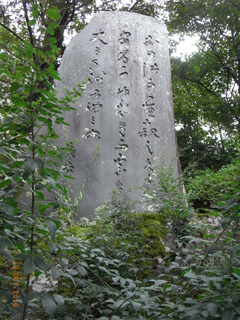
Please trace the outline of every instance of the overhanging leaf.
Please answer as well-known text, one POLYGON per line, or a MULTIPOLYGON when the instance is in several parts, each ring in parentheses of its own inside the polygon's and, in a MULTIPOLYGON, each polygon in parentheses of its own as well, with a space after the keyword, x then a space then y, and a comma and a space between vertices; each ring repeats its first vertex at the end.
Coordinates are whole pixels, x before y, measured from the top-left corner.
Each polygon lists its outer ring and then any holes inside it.
POLYGON ((47 9, 46 13, 48 17, 54 21, 56 21, 61 18, 61 16, 58 12, 58 10, 55 6, 51 9, 47 9))
POLYGON ((233 270, 235 274, 237 277, 238 278, 240 279, 240 269, 234 268, 233 269, 233 270))
POLYGON ((53 280, 57 280, 60 276, 61 275, 57 267, 53 267, 52 269, 51 267, 51 275, 53 279, 53 280))
POLYGON ((57 227, 55 223, 49 220, 46 220, 46 223, 50 233, 51 237, 51 239, 54 239, 55 238, 55 234, 57 229, 57 227))
POLYGON ((28 259, 28 257, 24 262, 23 269, 24 267, 24 275, 27 276, 29 274, 33 273, 36 267, 36 265, 32 259, 28 259))
POLYGON ((5 250, 0 250, 0 254, 6 258, 11 264, 12 262, 13 264, 14 260, 10 253, 5 250))
POLYGON ((53 319, 56 309, 57 306, 54 300, 50 294, 44 293, 44 295, 43 295, 41 300, 42 304, 43 307, 45 311, 49 316, 50 319, 53 319))
POLYGON ((209 313, 214 317, 217 311, 217 305, 213 303, 208 303, 206 307, 209 313))
POLYGON ((33 159, 30 159, 25 162, 25 167, 27 172, 30 173, 34 172, 38 167, 36 163, 35 163, 33 159))
POLYGON ((224 311, 222 315, 222 320, 232 320, 234 316, 234 310, 230 309, 228 309, 224 311))
POLYGON ((39 15, 38 12, 38 8, 37 4, 33 4, 32 7, 32 14, 33 18, 37 19, 39 15))
POLYGON ((46 273, 47 271, 47 265, 44 260, 44 259, 39 257, 35 257, 34 260, 38 267, 46 273))
POLYGON ((55 244, 50 242, 48 242, 49 250, 50 253, 53 253, 57 248, 55 244))
POLYGON ((28 25, 30 26, 34 26, 36 24, 36 20, 34 19, 30 20, 29 19, 28 25))
POLYGON ((11 240, 7 238, 2 238, 1 236, 0 241, 0 250, 4 249, 6 247, 12 248, 13 246, 13 244, 11 240))
POLYGON ((61 308, 64 304, 64 299, 61 295, 53 294, 53 297, 56 302, 59 308, 60 307, 61 308))
POLYGON ((209 245, 207 248, 208 252, 212 254, 216 252, 217 250, 218 252, 218 246, 217 246, 213 244, 209 245))
POLYGON ((7 203, 4 203, 2 207, 3 207, 3 210, 7 215, 11 215, 13 213, 14 207, 7 203))
POLYGON ((17 82, 13 82, 9 90, 11 92, 13 92, 17 90, 20 86, 17 82))
POLYGON ((78 272, 83 276, 87 275, 87 272, 85 268, 81 266, 78 266, 77 269, 78 272))
POLYGON ((135 312, 137 312, 141 307, 141 303, 140 303, 133 301, 132 300, 132 305, 135 312))
POLYGON ((41 293, 34 291, 36 292, 32 292, 28 294, 24 297, 24 301, 22 302, 26 303, 38 298, 40 294, 41 293))

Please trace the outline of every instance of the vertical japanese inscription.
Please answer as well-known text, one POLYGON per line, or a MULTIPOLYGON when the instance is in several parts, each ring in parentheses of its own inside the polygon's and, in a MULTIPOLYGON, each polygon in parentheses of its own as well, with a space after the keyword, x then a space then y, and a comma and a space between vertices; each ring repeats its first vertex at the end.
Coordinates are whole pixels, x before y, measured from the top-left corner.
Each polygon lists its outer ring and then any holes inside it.
POLYGON ((115 113, 118 118, 118 143, 115 147, 115 150, 118 150, 118 154, 116 156, 113 160, 116 166, 115 169, 115 174, 117 178, 116 187, 119 192, 123 192, 123 185, 122 180, 123 176, 126 172, 127 156, 128 145, 126 142, 127 138, 126 135, 127 131, 127 127, 125 117, 127 116, 129 107, 129 95, 130 97, 129 81, 128 77, 129 73, 130 46, 131 32, 123 30, 119 33, 118 44, 117 58, 118 66, 118 73, 119 79, 124 79, 124 85, 122 80, 118 88, 117 87, 116 94, 119 100, 115 107, 116 111, 115 113))
POLYGON ((145 80, 145 85, 146 91, 145 100, 142 106, 144 110, 146 118, 143 122, 141 130, 138 133, 140 137, 144 140, 144 142, 146 153, 146 164, 144 168, 146 171, 146 180, 150 182, 152 178, 153 168, 154 154, 154 147, 155 139, 159 139, 160 135, 157 128, 154 125, 156 114, 156 101, 155 92, 157 81, 157 77, 160 69, 156 61, 158 51, 156 47, 159 41, 155 39, 152 35, 146 35, 143 44, 143 50, 145 53, 146 58, 143 64, 143 77, 145 80))
POLYGON ((104 84, 104 80, 106 75, 105 71, 100 70, 99 62, 99 58, 101 54, 103 47, 109 45, 105 38, 105 33, 102 28, 99 31, 92 33, 92 38, 88 41, 93 42, 98 42, 94 49, 93 57, 91 57, 89 62, 88 77, 88 84, 89 90, 88 99, 86 107, 86 111, 91 113, 91 120, 89 124, 89 128, 85 128, 85 133, 82 138, 94 138, 101 139, 101 134, 98 123, 99 121, 99 113, 103 106, 101 89, 104 84))
MULTIPOLYGON (((151 18, 127 12, 104 12, 96 15, 83 32, 78 35, 72 40, 64 54, 60 70, 62 82, 58 82, 60 98, 65 92, 65 88, 75 87, 80 82, 86 79, 86 89, 81 99, 76 102, 75 106, 77 110, 66 115, 66 122, 70 123, 67 137, 69 141, 78 140, 76 145, 77 153, 73 162, 74 168, 69 168, 77 179, 72 185, 73 193, 77 194, 85 178, 86 172, 90 172, 89 179, 85 186, 85 195, 80 204, 79 216, 86 215, 92 219, 94 209, 101 205, 101 201, 109 201, 109 194, 113 187, 119 193, 132 189, 131 197, 135 200, 140 200, 142 196, 141 191, 134 187, 147 187, 149 181, 154 178, 154 167, 162 164, 159 156, 161 152, 168 163, 175 157, 175 148, 170 78, 166 27, 151 18), (89 166, 95 145, 100 145, 101 149, 90 171, 89 166)), ((140 212, 145 209, 145 205, 139 204, 136 209, 140 212)), ((177 166, 175 162, 173 171, 177 173, 177 166)))

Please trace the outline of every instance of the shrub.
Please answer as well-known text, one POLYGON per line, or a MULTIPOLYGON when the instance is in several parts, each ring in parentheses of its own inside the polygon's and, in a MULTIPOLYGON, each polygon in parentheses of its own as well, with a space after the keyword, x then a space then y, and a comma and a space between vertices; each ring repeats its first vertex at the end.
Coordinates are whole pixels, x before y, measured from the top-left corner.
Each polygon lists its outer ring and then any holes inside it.
POLYGON ((225 202, 230 199, 236 188, 237 188, 238 182, 236 179, 239 173, 240 159, 234 159, 232 163, 228 165, 223 167, 217 171, 211 169, 207 169, 203 171, 197 171, 194 178, 189 178, 186 187, 189 197, 190 202, 197 211, 201 213, 208 212, 211 208, 216 207, 218 202, 225 202))

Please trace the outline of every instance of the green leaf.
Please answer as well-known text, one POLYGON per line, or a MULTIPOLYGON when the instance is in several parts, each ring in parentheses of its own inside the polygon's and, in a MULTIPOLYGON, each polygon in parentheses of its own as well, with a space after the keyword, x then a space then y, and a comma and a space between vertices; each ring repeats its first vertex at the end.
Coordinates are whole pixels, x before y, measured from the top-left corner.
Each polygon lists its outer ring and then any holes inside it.
POLYGON ((3 206, 3 210, 7 215, 11 215, 13 212, 13 211, 15 208, 11 205, 7 203, 4 203, 3 206))
POLYGON ((24 297, 23 303, 25 303, 29 302, 38 298, 40 294, 39 292, 34 291, 29 293, 24 297))
POLYGON ((64 304, 64 298, 60 295, 56 294, 53 294, 53 297, 57 304, 60 309, 64 304))
POLYGON ((220 222, 221 226, 224 227, 226 226, 229 221, 229 218, 227 217, 225 217, 221 219, 220 222))
POLYGON ((32 259, 27 258, 24 262, 23 269, 24 267, 24 275, 27 276, 29 274, 33 273, 36 267, 36 265, 32 259))
POLYGON ((43 169, 44 164, 43 160, 39 158, 36 158, 32 160, 36 163, 36 164, 39 170, 43 169))
POLYGON ((63 223, 59 220, 54 220, 53 221, 56 225, 58 230, 61 226, 62 224, 63 223))
POLYGON ((49 220, 46 220, 46 223, 50 233, 51 237, 51 239, 54 239, 55 237, 55 235, 57 228, 55 223, 49 220))
POLYGON ((53 253, 57 248, 55 244, 50 242, 48 242, 49 249, 50 253, 53 253))
POLYGON ((35 194, 37 195, 39 199, 44 200, 45 198, 43 193, 39 191, 35 190, 35 194))
POLYGON ((13 244, 11 240, 10 239, 1 237, 0 240, 0 250, 5 249, 5 247, 13 248, 13 244))
POLYGON ((56 21, 61 18, 61 16, 58 12, 58 10, 55 6, 51 9, 47 9, 46 13, 48 17, 54 21, 56 21))
POLYGON ((13 82, 9 90, 11 92, 13 92, 17 90, 20 86, 17 82, 13 82))
POLYGON ((49 37, 49 39, 48 39, 50 43, 54 44, 57 43, 57 39, 53 37, 49 37))
POLYGON ((233 270, 235 274, 236 275, 238 276, 236 277, 240 279, 240 269, 234 268, 233 269, 233 270))
POLYGON ((58 200, 57 200, 54 205, 55 210, 56 209, 60 207, 61 207, 61 202, 58 200))
POLYGON ((24 40, 25 47, 26 45, 25 55, 30 58, 32 58, 33 55, 35 51, 34 48, 29 42, 25 41, 24 40))
POLYGON ((30 174, 30 173, 26 171, 22 174, 24 175, 22 176, 25 181, 29 178, 30 174))
POLYGON ((40 116, 36 119, 39 121, 45 123, 47 123, 47 120, 49 120, 44 117, 40 116))
POLYGON ((61 79, 58 72, 54 70, 51 68, 47 68, 46 71, 48 72, 49 76, 53 78, 54 79, 61 81, 61 79))
POLYGON ((53 267, 52 269, 51 267, 51 275, 53 280, 57 280, 60 276, 61 275, 57 267, 53 267))
POLYGON ((210 314, 214 317, 217 311, 217 305, 213 303, 208 303, 206 306, 207 309, 210 314))
POLYGON ((46 176, 47 181, 53 186, 55 187, 56 185, 56 183, 52 177, 48 176, 47 178, 46 176))
POLYGON ((50 22, 48 25, 49 27, 53 29, 57 28, 58 24, 53 22, 50 22))
POLYGON ((54 30, 50 28, 47 28, 47 33, 51 35, 54 35, 54 30))
POLYGON ((45 186, 44 184, 40 183, 38 183, 35 187, 35 191, 38 190, 39 191, 44 190, 45 186))
POLYGON ((24 163, 27 172, 30 173, 34 172, 38 167, 36 163, 35 163, 33 159, 30 159, 26 161, 25 164, 24 163))
POLYGON ((0 153, 4 155, 6 155, 6 150, 5 152, 4 148, 0 147, 0 153))
POLYGON ((42 213, 49 209, 51 207, 47 204, 48 205, 42 204, 40 202, 39 206, 39 210, 41 214, 42 213))
POLYGON ((10 253, 5 250, 0 250, 0 254, 6 258, 11 264, 12 262, 13 264, 14 260, 10 253))
POLYGON ((28 25, 30 26, 34 26, 36 24, 36 20, 34 19, 30 20, 29 19, 28 25))
POLYGON ((37 4, 33 4, 32 7, 32 14, 33 18, 37 19, 39 15, 38 12, 38 8, 37 4))
POLYGON ((222 320, 232 320, 234 316, 234 310, 230 309, 228 309, 224 311, 222 315, 222 320))
POLYGON ((25 247, 23 244, 19 243, 14 243, 14 246, 17 248, 21 251, 22 251, 26 248, 25 247))
POLYGON ((4 60, 8 60, 8 56, 6 54, 2 53, 0 53, 0 59, 4 60))
POLYGON ((50 319, 53 319, 56 309, 57 306, 54 300, 50 294, 44 293, 42 295, 42 300, 41 298, 42 305, 45 311, 49 316, 50 319))
POLYGON ((212 254, 216 252, 216 250, 217 252, 219 248, 217 248, 219 247, 213 244, 212 244, 208 246, 207 249, 210 254, 212 254))
POLYGON ((88 274, 87 273, 87 272, 85 268, 81 266, 79 266, 78 265, 77 270, 83 277, 88 274))
POLYGON ((36 270, 35 268, 34 275, 36 278, 40 276, 42 273, 42 272, 37 269, 36 270))
POLYGON ((35 257, 34 260, 38 267, 46 273, 47 273, 47 265, 42 257, 41 258, 39 257, 35 257))
POLYGON ((142 306, 141 303, 137 303, 139 302, 132 301, 132 305, 135 312, 137 312, 141 307, 142 306))

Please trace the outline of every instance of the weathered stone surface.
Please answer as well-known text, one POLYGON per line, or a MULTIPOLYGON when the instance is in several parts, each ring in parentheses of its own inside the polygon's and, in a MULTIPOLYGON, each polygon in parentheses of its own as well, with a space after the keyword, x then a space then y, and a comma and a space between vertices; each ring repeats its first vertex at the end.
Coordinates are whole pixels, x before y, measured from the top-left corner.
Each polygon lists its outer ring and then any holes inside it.
MULTIPOLYGON (((70 42, 65 51, 59 71, 62 81, 57 83, 58 88, 63 92, 64 88, 69 89, 86 80, 86 91, 83 96, 76 104, 77 111, 66 114, 66 122, 70 123, 72 127, 63 130, 63 135, 68 141, 77 140, 75 157, 72 161, 74 166, 73 175, 76 179, 73 184, 74 192, 78 193, 85 178, 89 166, 94 149, 98 143, 101 148, 91 170, 88 181, 85 185, 84 196, 80 204, 79 216, 85 216, 92 217, 94 209, 104 201, 109 200, 109 194, 112 188, 116 188, 120 192, 131 187, 140 187, 147 183, 152 177, 152 170, 153 164, 160 165, 162 154, 168 164, 172 163, 176 177, 179 172, 176 150, 176 146, 171 86, 170 66, 167 33, 166 27, 154 18, 127 12, 103 12, 95 15, 86 28, 70 42)), ((134 198, 140 198, 140 191, 135 191, 134 198)))

